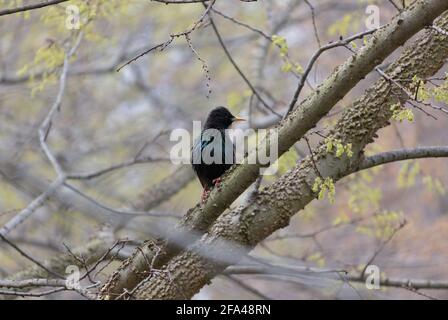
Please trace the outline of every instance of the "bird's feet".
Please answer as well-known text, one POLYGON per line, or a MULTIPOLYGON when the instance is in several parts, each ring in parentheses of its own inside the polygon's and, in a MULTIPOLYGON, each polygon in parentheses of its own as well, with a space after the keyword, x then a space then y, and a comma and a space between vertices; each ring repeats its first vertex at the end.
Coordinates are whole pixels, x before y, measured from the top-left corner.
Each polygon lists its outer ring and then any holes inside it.
POLYGON ((210 191, 212 190, 210 190, 206 188, 205 188, 202 193, 201 200, 202 204, 204 204, 205 203, 207 199, 210 194, 210 191))
MULTIPOLYGON (((205 188, 204 189, 201 197, 201 201, 203 205, 204 204, 209 196, 211 192, 211 189, 205 188)), ((219 187, 221 183, 222 182, 221 177, 215 178, 217 179, 212 180, 214 187, 219 187)))
POLYGON ((221 177, 219 177, 217 178, 213 180, 212 179, 212 183, 213 183, 215 187, 219 187, 222 181, 221 177))

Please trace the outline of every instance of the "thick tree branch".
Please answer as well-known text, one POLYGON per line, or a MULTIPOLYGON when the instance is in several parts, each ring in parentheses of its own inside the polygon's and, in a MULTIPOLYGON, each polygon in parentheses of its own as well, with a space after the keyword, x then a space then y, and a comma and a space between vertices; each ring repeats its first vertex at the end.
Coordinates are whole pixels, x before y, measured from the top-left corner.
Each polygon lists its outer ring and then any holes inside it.
POLYGON ((390 151, 378 154, 365 158, 360 164, 357 170, 362 170, 372 168, 372 167, 392 162, 399 161, 414 159, 427 158, 448 157, 448 147, 419 147, 412 149, 405 149, 390 151))
MULTIPOLYGON (((260 191, 256 199, 251 205, 222 214, 210 228, 207 234, 187 251, 176 256, 160 270, 160 274, 168 274, 170 279, 156 275, 139 288, 135 294, 138 299, 175 299, 181 297, 175 286, 182 284, 182 296, 191 297, 229 264, 219 256, 232 254, 222 251, 222 241, 235 243, 234 251, 249 250, 272 233, 280 228, 287 226, 291 217, 313 200, 316 196, 311 187, 317 177, 311 159, 307 158, 296 167, 271 185, 260 191), (205 250, 214 254, 216 259, 203 258, 201 254, 205 250)), ((343 156, 339 158, 327 152, 325 144, 321 144, 315 151, 314 156, 319 172, 325 177, 329 177, 336 181, 351 173, 363 158, 363 148, 376 137, 378 130, 388 125, 392 113, 390 106, 406 98, 388 81, 381 79, 345 112, 332 131, 331 138, 339 139, 344 143, 351 143, 354 153, 352 157, 343 156)), ((433 75, 442 67, 448 55, 448 38, 432 30, 427 32, 416 40, 386 72, 392 77, 399 79, 410 79, 416 76, 423 78, 433 75)), ((387 44, 407 27, 431 24, 432 19, 448 9, 448 4, 437 1, 417 1, 402 17, 392 23, 400 27, 384 40, 387 44)), ((444 14, 438 25, 445 28, 448 24, 448 15, 444 14)), ((334 86, 321 88, 325 95, 334 88, 342 85, 337 82, 334 86)), ((377 35, 375 41, 379 46, 376 50, 381 50, 382 44, 377 35)), ((405 39, 396 39, 397 43, 402 43, 405 39)), ((351 71, 357 71, 356 67, 350 67, 351 71)), ((299 107, 293 114, 298 112, 303 108, 299 107)), ((348 64, 357 64, 353 60, 348 64)), ((357 72, 352 77, 356 78, 357 72)))
MULTIPOLYGON (((285 152, 309 130, 349 91, 377 65, 400 45, 424 27, 431 24, 434 19, 448 8, 448 3, 434 0, 419 0, 390 23, 377 31, 363 48, 335 71, 313 94, 302 102, 278 127, 279 156, 285 152)), ((295 170, 267 189, 261 191, 256 202, 240 213, 241 209, 221 216, 212 229, 209 237, 195 245, 200 247, 212 241, 213 237, 223 237, 232 241, 252 246, 278 228, 286 225, 292 215, 314 198, 309 186, 314 180, 314 173, 309 160, 302 162, 303 170, 295 170)), ((170 242, 187 246, 189 242, 185 241, 185 233, 190 230, 196 232, 205 232, 218 216, 247 188, 255 181, 259 174, 260 165, 247 164, 247 158, 242 165, 234 166, 225 177, 219 190, 214 189, 204 206, 198 205, 187 213, 170 242)), ((202 261, 199 255, 192 252, 187 252, 175 258, 165 269, 173 277, 183 283, 188 284, 187 295, 191 296, 217 273, 222 269, 209 262, 202 261), (185 262, 190 263, 195 272, 190 268, 182 268, 185 262)), ((132 288, 142 280, 147 265, 141 255, 135 259, 130 259, 111 277, 102 292, 102 298, 110 298, 115 294, 121 294, 125 288, 132 288)), ((403 69, 416 69, 416 73, 425 75, 428 71, 432 73, 439 69, 444 61, 437 60, 441 55, 445 58, 445 48, 438 37, 427 37, 420 41, 430 42, 425 52, 418 51, 420 55, 433 53, 437 62, 426 70, 421 70, 427 67, 424 62, 419 66, 414 60, 421 62, 426 60, 421 56, 405 56, 413 63, 403 69), (437 41, 437 49, 430 45, 437 41)), ((172 290, 172 283, 162 285, 163 279, 156 278, 139 289, 139 298, 163 298, 178 297, 172 290)), ((365 124, 359 124, 358 116, 354 122, 352 118, 347 125, 350 130, 355 125, 359 125, 358 131, 349 132, 355 134, 354 139, 362 135, 366 141, 357 145, 359 153, 379 127, 371 126, 371 120, 382 114, 385 121, 389 118, 381 113, 369 113, 366 117, 369 121, 365 124)), ((175 244, 166 250, 167 254, 162 254, 159 267, 180 251, 175 244)), ((390 86, 381 81, 383 88, 376 93, 383 93, 376 101, 375 107, 383 107, 377 103, 384 101, 390 86)), ((319 161, 326 167, 318 169, 325 176, 330 176, 331 171, 319 161)), ((142 249, 146 256, 152 257, 151 246, 142 249)), ((403 70, 392 70, 390 74, 403 74, 413 78, 403 70)), ((342 140, 351 139, 349 134, 345 134, 342 140)), ((379 121, 380 126, 385 126, 384 121, 379 121)), ((374 107, 372 112, 378 112, 374 107)))

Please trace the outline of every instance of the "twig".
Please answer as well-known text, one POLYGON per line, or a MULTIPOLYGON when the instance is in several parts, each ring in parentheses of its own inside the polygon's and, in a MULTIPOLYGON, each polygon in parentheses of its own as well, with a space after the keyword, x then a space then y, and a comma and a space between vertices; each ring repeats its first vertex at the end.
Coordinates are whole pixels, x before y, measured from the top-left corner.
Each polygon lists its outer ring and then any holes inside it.
POLYGON ((6 243, 23 256, 44 270, 49 274, 51 274, 56 277, 58 278, 62 278, 63 279, 64 277, 53 271, 44 266, 44 265, 32 257, 21 249, 16 245, 10 241, 4 236, 0 234, 0 238, 6 243))
POLYGON ((48 197, 55 193, 58 188, 64 183, 66 176, 56 158, 52 153, 46 142, 46 139, 49 133, 51 123, 54 115, 60 108, 66 85, 66 79, 69 66, 69 61, 79 46, 81 42, 83 34, 81 31, 77 37, 73 46, 65 55, 59 83, 59 89, 55 100, 47 115, 38 129, 40 147, 53 167, 57 174, 57 178, 50 186, 47 190, 35 199, 24 209, 10 220, 0 229, 0 234, 4 236, 24 221, 38 208, 43 205, 43 204, 48 197))
POLYGON ((67 180, 89 180, 122 168, 133 166, 138 164, 154 162, 160 162, 169 161, 169 158, 160 158, 148 156, 148 157, 137 158, 130 160, 102 169, 90 173, 80 174, 68 174, 66 177, 67 180))
POLYGON ((239 67, 228 50, 223 40, 211 14, 209 14, 210 22, 210 23, 223 50, 229 60, 235 69, 241 77, 251 90, 253 94, 257 97, 264 107, 276 115, 281 119, 281 115, 274 110, 273 110, 271 106, 269 106, 259 93, 239 67))
MULTIPOLYGON (((197 19, 191 27, 184 31, 170 35, 168 40, 162 43, 158 44, 143 52, 139 54, 130 60, 118 67, 116 71, 118 72, 125 67, 130 64, 134 62, 140 58, 153 51, 159 49, 162 51, 172 43, 175 38, 183 37, 191 33, 196 30, 198 26, 202 23, 204 19, 210 11, 216 0, 211 0, 209 5, 204 5, 206 9, 202 15, 197 19)), ((204 1, 197 1, 200 2, 204 1)))
POLYGON ((402 229, 406 224, 406 220, 402 221, 399 226, 393 230, 393 231, 386 240, 382 242, 380 246, 377 249, 372 256, 365 265, 361 273, 361 278, 364 278, 365 273, 369 265, 371 265, 376 258, 382 251, 389 242, 391 241, 398 231, 402 229))
POLYGON ((53 0, 49 1, 43 2, 42 3, 26 5, 25 6, 9 9, 1 10, 0 12, 0 16, 2 16, 16 13, 21 12, 29 11, 31 10, 38 9, 52 5, 58 4, 60 3, 70 1, 68 0, 53 0))
POLYGON ((324 46, 319 48, 314 54, 310 60, 303 74, 300 79, 298 86, 290 103, 287 111, 284 116, 284 118, 293 110, 298 100, 300 94, 305 84, 307 78, 313 67, 315 63, 322 53, 331 49, 338 47, 345 46, 354 40, 361 39, 366 36, 374 33, 378 29, 374 29, 366 31, 354 35, 346 39, 340 40, 339 41, 330 43, 324 46))
POLYGON ((65 182, 63 185, 87 200, 91 202, 102 209, 114 213, 125 216, 134 217, 149 217, 170 218, 174 218, 178 219, 179 216, 163 212, 159 213, 154 212, 134 211, 124 211, 112 208, 100 203, 94 199, 84 193, 75 187, 65 182))

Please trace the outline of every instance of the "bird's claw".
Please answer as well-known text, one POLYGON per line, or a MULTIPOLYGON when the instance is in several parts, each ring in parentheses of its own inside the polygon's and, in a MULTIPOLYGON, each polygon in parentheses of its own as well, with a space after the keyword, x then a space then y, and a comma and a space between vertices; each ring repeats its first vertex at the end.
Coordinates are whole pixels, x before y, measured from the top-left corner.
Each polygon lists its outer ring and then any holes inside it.
POLYGON ((213 183, 215 187, 219 187, 221 183, 222 182, 221 177, 219 177, 217 178, 213 180, 212 179, 212 183, 213 183))
MULTIPOLYGON (((202 205, 203 204, 204 204, 209 196, 211 192, 211 190, 206 188, 203 191, 201 198, 202 205)), ((216 178, 217 179, 212 180, 214 187, 219 187, 222 181, 220 177, 216 178)))
POLYGON ((204 189, 202 194, 201 199, 202 204, 204 204, 205 203, 207 199, 210 194, 210 190, 206 189, 204 189))

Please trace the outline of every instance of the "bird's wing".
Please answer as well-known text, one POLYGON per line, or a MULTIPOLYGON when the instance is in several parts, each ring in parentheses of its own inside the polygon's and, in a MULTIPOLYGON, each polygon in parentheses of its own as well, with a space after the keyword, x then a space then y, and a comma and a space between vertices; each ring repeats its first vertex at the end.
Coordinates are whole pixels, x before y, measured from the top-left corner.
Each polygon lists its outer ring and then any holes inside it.
POLYGON ((210 140, 202 139, 201 135, 195 141, 192 148, 191 155, 191 161, 194 172, 195 171, 198 178, 203 188, 206 189, 210 186, 210 182, 207 178, 203 171, 204 169, 203 165, 202 164, 202 152, 203 148, 211 142, 210 140))
POLYGON ((198 164, 202 162, 202 152, 206 146, 213 142, 214 138, 215 137, 211 136, 205 134, 201 134, 201 136, 196 139, 194 143, 191 151, 192 159, 192 163, 194 164, 198 164))

